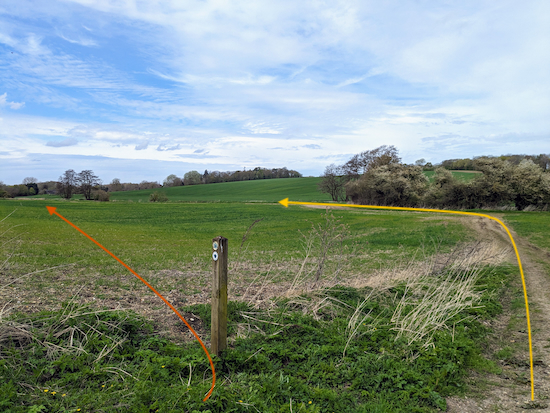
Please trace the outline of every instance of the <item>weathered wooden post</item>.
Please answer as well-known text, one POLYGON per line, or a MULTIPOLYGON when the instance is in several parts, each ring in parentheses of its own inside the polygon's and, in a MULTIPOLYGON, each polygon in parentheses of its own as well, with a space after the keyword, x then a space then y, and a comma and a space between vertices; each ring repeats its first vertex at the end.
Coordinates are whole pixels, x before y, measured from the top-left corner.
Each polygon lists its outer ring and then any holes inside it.
POLYGON ((217 355, 227 347, 227 283, 228 261, 228 240, 221 236, 213 238, 213 251, 212 255, 213 261, 213 269, 211 313, 211 352, 217 355))

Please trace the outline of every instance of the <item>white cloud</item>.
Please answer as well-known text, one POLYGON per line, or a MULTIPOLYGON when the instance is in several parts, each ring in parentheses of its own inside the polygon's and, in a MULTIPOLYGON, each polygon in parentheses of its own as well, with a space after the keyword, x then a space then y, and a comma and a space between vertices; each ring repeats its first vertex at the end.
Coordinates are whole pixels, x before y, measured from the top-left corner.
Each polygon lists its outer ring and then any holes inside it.
POLYGON ((33 2, 25 0, 5 0, 0 18, 0 82, 7 93, 0 95, 2 147, 25 153, 32 144, 49 154, 103 156, 107 158, 173 161, 183 158, 206 164, 216 158, 220 165, 235 163, 268 166, 307 167, 321 172, 327 162, 340 162, 345 156, 384 144, 395 144, 409 161, 428 156, 443 158, 512 150, 550 152, 550 140, 544 140, 550 130, 550 92, 549 3, 544 1, 487 3, 470 0, 459 3, 337 1, 330 3, 284 1, 235 1, 191 0, 187 2, 92 0, 33 2), (79 145, 51 147, 46 142, 59 142, 74 138, 79 145), (516 136, 524 147, 509 139, 499 146, 492 137, 516 136), (24 107, 28 117, 12 111, 24 107))
POLYGON ((25 102, 10 102, 9 105, 11 109, 17 110, 25 106, 25 102))
POLYGON ((20 108, 24 107, 25 103, 26 102, 8 102, 7 99, 7 92, 3 93, 5 94, 0 95, 0 106, 9 106, 11 109, 16 110, 20 109, 20 108))

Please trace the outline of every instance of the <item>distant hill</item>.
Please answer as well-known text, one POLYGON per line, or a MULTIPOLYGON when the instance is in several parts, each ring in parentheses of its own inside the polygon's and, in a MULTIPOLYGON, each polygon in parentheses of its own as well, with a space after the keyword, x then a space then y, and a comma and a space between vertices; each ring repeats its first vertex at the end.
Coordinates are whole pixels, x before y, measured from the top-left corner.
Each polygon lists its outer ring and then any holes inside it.
MULTIPOLYGON (((193 202, 276 202, 287 197, 291 200, 310 202, 331 202, 331 197, 318 191, 317 186, 321 179, 320 177, 285 178, 230 182, 186 186, 164 187, 152 189, 128 191, 110 192, 110 201, 123 201, 148 202, 151 193, 157 191, 165 192, 170 201, 193 202)), ((451 171, 456 178, 463 180, 468 180, 478 176, 479 172, 475 171, 451 171)), ((427 177, 432 181, 434 171, 424 171, 427 177)), ((58 195, 38 195, 33 197, 58 198, 58 195)), ((75 195, 74 199, 80 199, 81 195, 75 195)))
POLYGON ((138 202, 147 202, 151 193, 157 191, 163 191, 168 197, 169 201, 198 202, 276 202, 287 197, 294 201, 325 202, 332 200, 329 196, 318 191, 317 185, 321 178, 317 177, 303 178, 270 179, 219 183, 200 185, 182 186, 134 191, 111 192, 111 201, 124 200, 138 202))

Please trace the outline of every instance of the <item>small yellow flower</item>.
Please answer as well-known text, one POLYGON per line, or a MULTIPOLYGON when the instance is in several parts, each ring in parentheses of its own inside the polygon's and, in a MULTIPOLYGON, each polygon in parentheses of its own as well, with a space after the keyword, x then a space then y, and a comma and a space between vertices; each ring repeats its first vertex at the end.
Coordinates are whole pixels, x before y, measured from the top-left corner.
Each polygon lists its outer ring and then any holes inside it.
POLYGON ((44 389, 44 392, 48 392, 49 390, 48 389, 44 389))
POLYGON ((308 404, 312 404, 312 401, 309 401, 308 404))
POLYGON ((100 386, 103 388, 106 386, 104 385, 100 386))
POLYGON ((67 394, 62 394, 62 397, 65 397, 66 395, 67 394))
POLYGON ((53 395, 54 395, 57 393, 54 391, 50 393, 53 395))
POLYGON ((165 368, 164 364, 163 366, 160 367, 165 368))
POLYGON ((239 403, 243 403, 243 401, 241 400, 238 401, 239 403))

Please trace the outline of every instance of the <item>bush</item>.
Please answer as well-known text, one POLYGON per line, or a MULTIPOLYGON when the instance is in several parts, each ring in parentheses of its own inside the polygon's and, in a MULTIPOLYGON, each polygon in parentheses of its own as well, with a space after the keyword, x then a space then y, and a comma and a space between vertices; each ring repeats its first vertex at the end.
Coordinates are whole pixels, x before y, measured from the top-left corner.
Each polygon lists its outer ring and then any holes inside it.
POLYGON ((110 194, 107 192, 103 190, 98 190, 93 192, 93 199, 97 201, 104 202, 108 202, 110 199, 110 194))
POLYGON ((168 201, 168 197, 167 196, 164 192, 156 191, 152 193, 151 192, 149 199, 150 202, 166 202, 168 201))
POLYGON ((550 203, 550 175, 531 160, 524 159, 517 165, 499 158, 477 158, 476 169, 482 172, 480 176, 466 182, 455 178, 450 171, 442 167, 436 168, 432 184, 428 184, 419 166, 411 166, 396 164, 374 168, 363 174, 359 180, 346 184, 346 193, 354 202, 375 205, 388 205, 408 207, 423 206, 434 208, 474 209, 485 208, 502 208, 522 210, 527 209, 546 209, 550 203))
POLYGON ((349 182, 346 186, 346 194, 355 202, 373 205, 390 205, 404 207, 413 207, 418 205, 422 202, 424 194, 428 187, 428 179, 423 173, 421 167, 401 164, 390 164, 370 169, 356 181, 349 182))

